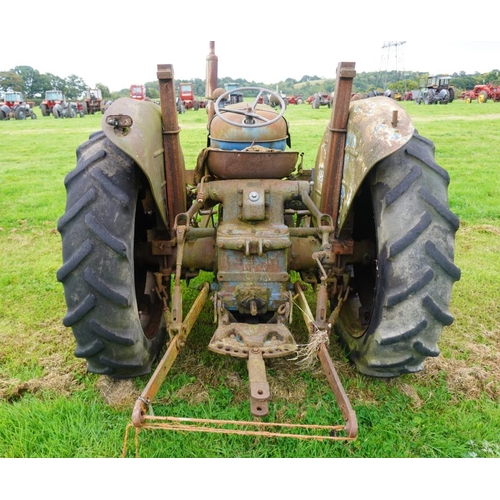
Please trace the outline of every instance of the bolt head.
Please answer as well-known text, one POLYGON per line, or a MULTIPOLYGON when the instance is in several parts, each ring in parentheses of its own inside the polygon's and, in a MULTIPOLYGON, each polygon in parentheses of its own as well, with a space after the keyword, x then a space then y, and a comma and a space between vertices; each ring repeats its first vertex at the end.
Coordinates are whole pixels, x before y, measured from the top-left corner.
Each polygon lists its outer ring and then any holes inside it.
POLYGON ((250 192, 248 196, 250 201, 255 202, 259 200, 260 198, 259 192, 253 191, 251 192, 250 192))

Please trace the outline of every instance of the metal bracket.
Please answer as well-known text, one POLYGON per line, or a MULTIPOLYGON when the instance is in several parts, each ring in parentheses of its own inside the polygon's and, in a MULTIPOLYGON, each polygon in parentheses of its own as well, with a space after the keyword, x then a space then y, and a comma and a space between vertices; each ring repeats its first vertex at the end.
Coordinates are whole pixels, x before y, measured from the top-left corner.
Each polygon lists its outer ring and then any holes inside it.
POLYGON ((250 406, 252 415, 259 417, 264 416, 268 414, 268 400, 270 396, 270 390, 266 375, 266 368, 262 353, 259 349, 251 349, 248 356, 248 363, 247 361, 250 389, 250 406))

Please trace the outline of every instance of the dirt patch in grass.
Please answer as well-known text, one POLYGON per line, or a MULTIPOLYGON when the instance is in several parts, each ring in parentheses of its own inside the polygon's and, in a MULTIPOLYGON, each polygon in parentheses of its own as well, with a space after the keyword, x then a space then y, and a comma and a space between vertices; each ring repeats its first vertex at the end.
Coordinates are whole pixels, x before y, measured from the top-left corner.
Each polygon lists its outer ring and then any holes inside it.
POLYGON ((106 376, 101 376, 98 380, 96 386, 99 390, 101 395, 106 403, 110 406, 120 408, 128 408, 132 409, 137 398, 140 393, 133 381, 129 379, 123 380, 113 379, 106 376))
POLYGON ((496 401, 500 401, 500 356, 498 352, 493 353, 488 351, 488 346, 478 346, 477 350, 481 352, 470 355, 468 360, 461 360, 445 358, 441 356, 427 361, 425 371, 418 375, 420 380, 432 380, 440 378, 444 376, 449 391, 453 399, 478 399, 482 396, 486 396, 496 401), (496 362, 491 362, 491 358, 496 358, 496 362))
POLYGON ((490 225, 486 224, 474 225, 470 226, 462 224, 460 231, 466 234, 470 234, 474 235, 474 233, 480 232, 493 234, 499 236, 500 236, 500 228, 490 225))
POLYGON ((0 355, 0 361, 6 368, 0 372, 0 400, 11 402, 16 400, 28 393, 36 393, 45 392, 57 395, 68 396, 82 387, 81 381, 86 372, 85 364, 73 356, 74 343, 73 339, 66 329, 57 320, 47 320, 30 329, 27 325, 19 322, 8 327, 27 334, 13 337, 0 332, 0 344, 4 343, 6 347, 0 355), (18 370, 15 375, 9 372, 9 364, 22 353, 22 362, 17 364, 18 370), (25 374, 32 374, 33 370, 41 375, 29 377, 25 374))
POLYGON ((79 380, 84 374, 84 370, 78 369, 78 365, 74 364, 68 364, 64 362, 64 355, 60 353, 54 353, 47 357, 39 359, 39 363, 44 369, 44 374, 40 377, 24 381, 14 378, 5 378, 0 380, 0 400, 4 400, 8 402, 12 402, 22 397, 27 393, 49 392, 58 395, 69 396, 75 391, 81 389, 82 385, 79 380))

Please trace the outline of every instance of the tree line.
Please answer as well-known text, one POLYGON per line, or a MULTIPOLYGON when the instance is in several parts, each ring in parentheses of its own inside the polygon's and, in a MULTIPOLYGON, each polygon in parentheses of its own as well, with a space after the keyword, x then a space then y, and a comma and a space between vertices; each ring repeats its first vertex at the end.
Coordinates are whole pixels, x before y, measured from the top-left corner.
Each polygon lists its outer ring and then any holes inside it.
MULTIPOLYGON (((77 100, 85 91, 89 87, 81 77, 73 75, 64 78, 48 73, 41 73, 37 70, 29 66, 18 66, 8 71, 0 71, 0 90, 12 90, 22 92, 25 98, 36 101, 43 98, 46 90, 56 89, 62 91, 68 100, 77 100)), ((428 73, 407 71, 403 73, 399 71, 388 71, 384 72, 358 72, 353 83, 353 92, 364 93, 372 90, 383 91, 388 89, 401 91, 418 89, 420 85, 420 79, 427 78, 428 73)), ((295 94, 302 94, 305 98, 317 92, 330 93, 335 90, 335 79, 323 79, 315 75, 305 75, 299 80, 291 78, 272 84, 247 80, 239 78, 234 79, 230 77, 219 78, 219 86, 223 87, 225 83, 236 82, 242 87, 252 86, 257 87, 263 87, 290 95, 295 94)), ((494 85, 500 85, 500 70, 495 69, 487 73, 467 74, 463 71, 452 74, 452 83, 458 91, 470 90, 477 84, 490 83, 494 85)), ((129 88, 111 92, 106 85, 99 83, 95 86, 100 89, 104 98, 113 100, 123 96, 128 96, 129 88)), ((205 94, 205 80, 198 78, 186 80, 177 80, 177 85, 182 82, 189 82, 193 84, 195 95, 203 98, 205 94)), ((153 100, 159 97, 158 81, 145 83, 147 96, 153 100)))

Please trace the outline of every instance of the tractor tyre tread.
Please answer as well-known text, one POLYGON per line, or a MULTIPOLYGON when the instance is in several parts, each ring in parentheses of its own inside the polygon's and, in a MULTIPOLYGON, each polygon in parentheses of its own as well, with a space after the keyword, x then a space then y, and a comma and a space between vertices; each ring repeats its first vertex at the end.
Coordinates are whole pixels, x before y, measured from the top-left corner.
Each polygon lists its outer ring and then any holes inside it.
POLYGON ((134 244, 136 204, 139 190, 138 171, 134 161, 109 142, 102 132, 98 132, 77 149, 77 167, 65 177, 67 196, 66 210, 57 223, 62 240, 63 264, 57 273, 57 279, 63 283, 68 312, 62 321, 64 325, 72 328, 77 344, 74 356, 86 358, 89 372, 120 378, 141 376, 149 372, 152 364, 163 344, 165 335, 164 328, 160 328, 161 316, 156 315, 154 329, 156 334, 146 336, 140 321, 134 282, 134 244))
POLYGON ((460 278, 460 270, 454 263, 454 236, 459 226, 459 218, 449 209, 447 192, 449 181, 448 173, 434 161, 434 145, 416 133, 407 145, 380 162, 374 169, 370 177, 372 198, 377 236, 377 280, 371 317, 365 332, 360 336, 351 336, 342 319, 342 311, 335 329, 346 345, 359 371, 367 375, 381 377, 393 377, 422 370, 425 358, 439 355, 438 341, 444 326, 449 326, 454 320, 449 308, 453 283, 460 278))

